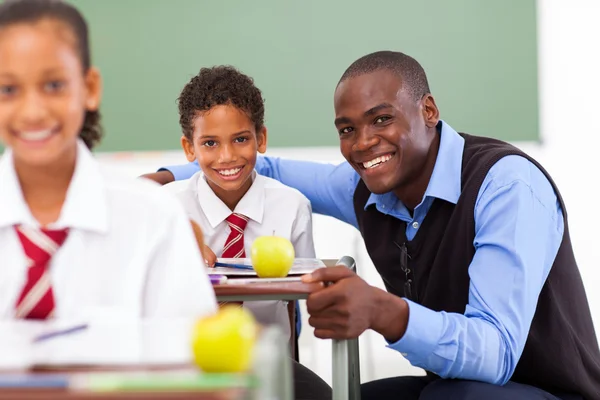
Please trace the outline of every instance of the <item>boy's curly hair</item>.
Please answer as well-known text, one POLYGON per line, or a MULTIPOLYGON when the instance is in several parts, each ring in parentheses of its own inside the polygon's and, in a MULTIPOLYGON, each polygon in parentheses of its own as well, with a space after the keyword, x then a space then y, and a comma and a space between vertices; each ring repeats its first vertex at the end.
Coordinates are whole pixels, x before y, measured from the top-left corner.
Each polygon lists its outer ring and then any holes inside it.
POLYGON ((183 133, 188 140, 193 141, 193 122, 197 113, 207 111, 218 105, 232 105, 245 112, 253 123, 257 132, 264 127, 264 102, 261 92, 254 84, 253 79, 231 66, 222 65, 209 68, 202 68, 199 73, 190 80, 183 89, 178 99, 178 105, 180 117, 180 123, 183 133))

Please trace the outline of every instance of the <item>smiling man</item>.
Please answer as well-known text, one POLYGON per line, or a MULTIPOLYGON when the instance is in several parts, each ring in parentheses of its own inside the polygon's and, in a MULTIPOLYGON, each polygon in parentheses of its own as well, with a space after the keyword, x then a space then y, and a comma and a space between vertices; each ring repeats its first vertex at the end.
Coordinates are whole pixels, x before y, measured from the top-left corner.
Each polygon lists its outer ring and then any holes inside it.
MULTIPOLYGON (((497 140, 458 133, 441 119, 420 63, 403 53, 384 51, 362 56, 345 71, 335 90, 335 124, 339 135, 341 152, 348 161, 338 166, 265 157, 258 160, 256 170, 299 190, 311 201, 314 212, 331 215, 360 229, 370 255, 388 291, 373 287, 344 267, 321 269, 304 279, 333 283, 308 298, 307 306, 317 338, 356 338, 368 328, 381 333, 392 348, 429 373, 423 377, 399 377, 370 382, 362 385, 362 399, 567 399, 600 398, 600 353, 585 292, 572 249, 564 203, 550 177, 538 163, 513 146, 497 140)), ((198 169, 191 165, 167 169, 150 176, 156 180, 183 179, 198 169)))

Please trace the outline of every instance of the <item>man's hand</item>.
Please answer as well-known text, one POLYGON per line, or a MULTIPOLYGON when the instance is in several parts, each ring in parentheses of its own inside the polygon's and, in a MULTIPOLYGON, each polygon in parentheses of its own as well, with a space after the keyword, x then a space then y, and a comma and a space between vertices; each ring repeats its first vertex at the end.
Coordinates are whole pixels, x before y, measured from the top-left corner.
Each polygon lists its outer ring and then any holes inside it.
POLYGON ((402 299, 368 284, 347 267, 341 266, 322 268, 302 277, 304 282, 321 282, 325 284, 325 288, 309 295, 307 302, 307 309, 310 315, 309 324, 315 328, 314 335, 319 338, 344 339, 358 338, 366 329, 372 329, 380 333, 390 342, 395 342, 403 336, 408 322, 408 304, 402 299))
POLYGON ((164 185, 168 183, 173 182, 175 179, 173 175, 170 171, 164 170, 162 170, 157 172, 145 174, 140 177, 144 178, 149 179, 154 181, 162 185, 164 185))

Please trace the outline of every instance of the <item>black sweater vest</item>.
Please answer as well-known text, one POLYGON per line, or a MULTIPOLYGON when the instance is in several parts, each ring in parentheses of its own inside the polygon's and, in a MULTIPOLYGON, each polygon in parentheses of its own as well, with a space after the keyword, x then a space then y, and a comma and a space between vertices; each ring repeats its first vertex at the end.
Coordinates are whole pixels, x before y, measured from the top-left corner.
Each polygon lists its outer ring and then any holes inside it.
POLYGON ((582 394, 587 399, 600 399, 600 353, 584 288, 571 245, 565 206, 556 186, 546 171, 534 160, 513 146, 494 139, 461 134, 465 140, 462 165, 461 194, 456 205, 436 198, 412 241, 407 241, 405 233, 406 223, 376 210, 374 205, 364 209, 367 200, 371 194, 361 179, 354 194, 354 206, 360 230, 371 258, 389 292, 398 296, 406 297, 436 311, 464 313, 467 304, 470 279, 467 270, 475 253, 473 242, 475 234, 474 207, 479 190, 490 168, 505 155, 519 155, 533 162, 546 176, 554 188, 563 210, 565 230, 562 242, 548 278, 542 289, 525 347, 511 380, 535 386, 551 392, 569 392, 582 394))

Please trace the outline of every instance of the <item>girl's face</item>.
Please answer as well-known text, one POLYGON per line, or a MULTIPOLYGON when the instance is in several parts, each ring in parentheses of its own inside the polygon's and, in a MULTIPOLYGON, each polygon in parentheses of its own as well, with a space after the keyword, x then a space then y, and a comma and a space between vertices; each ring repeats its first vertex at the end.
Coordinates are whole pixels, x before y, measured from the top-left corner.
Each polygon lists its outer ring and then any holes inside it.
POLYGON ((0 29, 0 140, 7 146, 12 148, 15 162, 33 166, 50 166, 62 160, 75 151, 77 138, 82 127, 86 110, 97 110, 100 101, 101 83, 100 76, 97 70, 93 68, 84 73, 78 52, 76 38, 72 29, 60 21, 47 18, 31 23, 16 23, 0 29))

